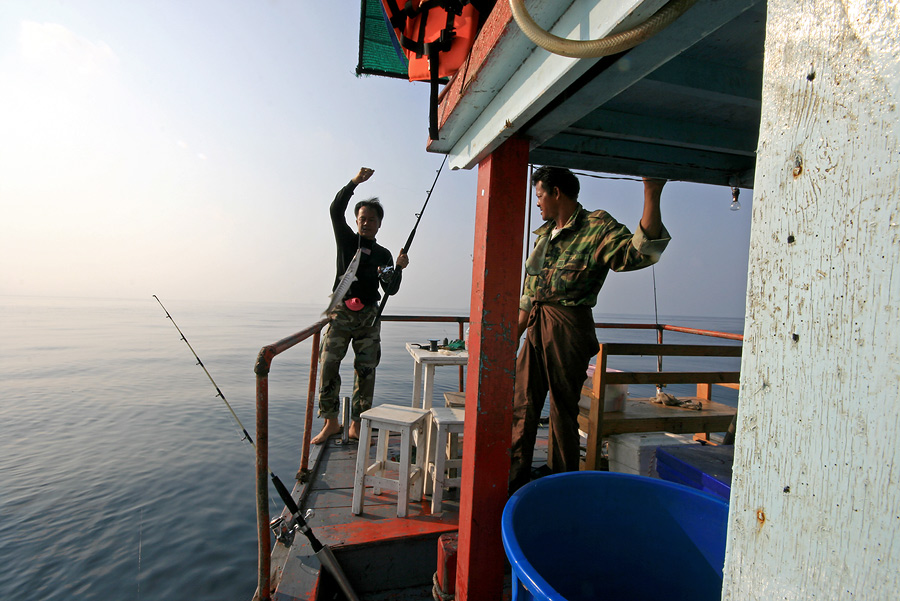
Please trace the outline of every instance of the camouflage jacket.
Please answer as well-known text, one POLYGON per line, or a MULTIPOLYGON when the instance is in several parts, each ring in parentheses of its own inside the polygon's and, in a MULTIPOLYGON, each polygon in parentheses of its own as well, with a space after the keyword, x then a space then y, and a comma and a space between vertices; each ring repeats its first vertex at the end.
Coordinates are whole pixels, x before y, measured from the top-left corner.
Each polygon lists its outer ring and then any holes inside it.
POLYGON ((640 269, 656 263, 671 238, 663 226, 659 239, 649 240, 640 225, 634 234, 603 210, 588 212, 579 204, 573 215, 556 236, 551 235, 555 222, 549 221, 533 232, 538 236, 533 250, 526 263, 525 289, 519 305, 521 310, 530 311, 534 302, 547 302, 567 306, 595 306, 598 294, 610 270, 619 272, 640 269))

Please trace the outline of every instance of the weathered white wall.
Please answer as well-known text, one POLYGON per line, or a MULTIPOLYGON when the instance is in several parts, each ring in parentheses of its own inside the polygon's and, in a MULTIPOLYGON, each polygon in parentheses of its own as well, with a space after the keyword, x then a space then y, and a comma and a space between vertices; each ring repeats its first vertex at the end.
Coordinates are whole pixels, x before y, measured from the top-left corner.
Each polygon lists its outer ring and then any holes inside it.
POLYGON ((754 195, 745 345, 723 599, 739 601, 785 599, 900 599, 900 306, 900 27, 898 0, 769 0, 762 119, 754 195))

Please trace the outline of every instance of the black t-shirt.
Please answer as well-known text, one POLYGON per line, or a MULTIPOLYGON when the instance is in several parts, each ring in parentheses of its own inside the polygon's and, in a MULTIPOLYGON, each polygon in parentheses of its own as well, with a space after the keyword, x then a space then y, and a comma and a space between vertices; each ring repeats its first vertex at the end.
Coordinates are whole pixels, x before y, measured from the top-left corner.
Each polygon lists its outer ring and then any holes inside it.
POLYGON ((357 185, 351 181, 337 193, 330 207, 330 214, 337 246, 336 273, 333 291, 337 286, 359 247, 363 249, 355 280, 351 285, 344 298, 358 297, 366 306, 377 303, 381 297, 379 290, 379 283, 387 295, 395 294, 399 288, 402 270, 395 270, 389 288, 380 282, 378 268, 393 267, 392 253, 372 240, 368 240, 359 236, 357 232, 348 225, 345 218, 346 209, 357 185))

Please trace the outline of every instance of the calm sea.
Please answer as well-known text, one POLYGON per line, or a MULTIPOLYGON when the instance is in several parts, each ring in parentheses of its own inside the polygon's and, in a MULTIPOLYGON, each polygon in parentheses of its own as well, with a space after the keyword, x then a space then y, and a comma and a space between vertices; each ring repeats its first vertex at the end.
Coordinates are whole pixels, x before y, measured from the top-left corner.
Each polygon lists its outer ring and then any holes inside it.
MULTIPOLYGON (((20 297, 0 297, 0 330, 3 334, 0 372, 0 599, 82 600, 137 599, 248 600, 255 590, 256 540, 253 449, 241 436, 225 405, 156 301, 20 297)), ((287 304, 192 302, 161 298, 248 431, 254 431, 255 378, 253 368, 259 349, 316 321, 322 308, 287 304)), ((310 353, 308 341, 276 358, 270 376, 270 468, 289 484, 298 467, 310 353)), ((457 324, 384 324, 383 359, 378 371, 376 402, 407 402, 413 366, 403 342, 458 337, 457 324)), ((692 327, 741 332, 741 319, 667 318, 661 321, 692 327)), ((457 386, 458 371, 437 369, 436 396, 457 386)), ((351 361, 346 360, 345 395, 352 385, 351 361)), ((715 369, 737 369, 735 360, 726 360, 715 369)), ((622 334, 600 330, 600 337, 611 340, 622 334)), ((682 342, 682 336, 666 333, 666 342, 682 342)), ((736 393, 727 390, 722 400, 736 402, 736 393)), ((643 332, 640 340, 655 341, 654 332, 643 332)), ((613 364, 619 368, 638 368, 637 364, 613 364)), ((462 314, 448 309, 428 314, 462 314)), ((418 312, 399 307, 388 313, 418 312)), ((614 315, 608 320, 637 321, 614 315)))

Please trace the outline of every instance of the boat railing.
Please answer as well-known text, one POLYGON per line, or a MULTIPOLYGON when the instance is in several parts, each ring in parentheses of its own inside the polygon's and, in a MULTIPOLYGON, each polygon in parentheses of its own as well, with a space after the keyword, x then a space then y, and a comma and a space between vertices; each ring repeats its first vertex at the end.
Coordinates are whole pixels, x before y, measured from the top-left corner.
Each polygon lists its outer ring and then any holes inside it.
MULTIPOLYGON (((304 329, 262 348, 259 353, 254 370, 256 374, 256 495, 258 535, 258 581, 257 598, 262 601, 270 599, 271 567, 271 540, 269 527, 268 490, 268 376, 275 357, 306 340, 312 338, 309 377, 301 453, 301 464, 298 476, 302 478, 308 476, 308 465, 317 376, 321 332, 330 321, 330 317, 325 317, 304 329)), ((662 344, 663 332, 667 331, 741 341, 744 337, 739 334, 653 323, 620 323, 598 322, 594 326, 599 329, 652 329, 657 331, 657 341, 662 344)), ((468 316, 440 316, 390 315, 381 317, 382 322, 458 323, 460 340, 464 338, 464 329, 469 320, 468 316)), ((462 392, 464 385, 464 366, 459 367, 459 387, 462 392)))

